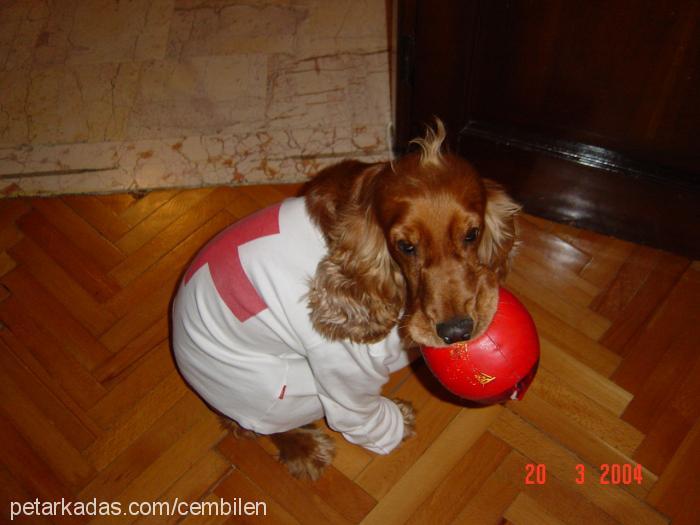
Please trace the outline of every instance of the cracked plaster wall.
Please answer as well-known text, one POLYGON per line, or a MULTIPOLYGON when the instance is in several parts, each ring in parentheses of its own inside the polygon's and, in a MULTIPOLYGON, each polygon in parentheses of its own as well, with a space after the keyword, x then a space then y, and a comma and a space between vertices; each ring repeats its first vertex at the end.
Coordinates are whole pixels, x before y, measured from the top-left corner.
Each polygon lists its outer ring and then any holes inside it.
POLYGON ((4 195, 113 191, 163 187, 188 187, 217 184, 302 181, 323 166, 345 157, 373 160, 389 157, 386 129, 390 116, 385 0, 18 0, 0 2, 0 189, 4 195))

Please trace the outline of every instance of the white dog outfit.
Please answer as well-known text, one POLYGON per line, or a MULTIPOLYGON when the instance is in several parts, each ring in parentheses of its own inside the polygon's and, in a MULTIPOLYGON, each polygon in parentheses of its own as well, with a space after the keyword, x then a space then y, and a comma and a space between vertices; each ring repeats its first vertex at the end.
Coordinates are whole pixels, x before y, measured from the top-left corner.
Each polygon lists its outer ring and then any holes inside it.
POLYGON ((390 373, 407 365, 409 361, 395 328, 384 341, 369 345, 327 340, 313 329, 306 301, 309 281, 327 250, 323 235, 308 215, 303 198, 295 198, 265 209, 228 227, 202 249, 185 275, 173 305, 173 345, 175 358, 182 374, 195 391, 209 404, 244 427, 262 434, 282 432, 304 425, 325 416, 330 427, 342 433, 347 440, 381 454, 388 453, 402 441, 404 419, 394 402, 380 396, 380 392, 390 373))

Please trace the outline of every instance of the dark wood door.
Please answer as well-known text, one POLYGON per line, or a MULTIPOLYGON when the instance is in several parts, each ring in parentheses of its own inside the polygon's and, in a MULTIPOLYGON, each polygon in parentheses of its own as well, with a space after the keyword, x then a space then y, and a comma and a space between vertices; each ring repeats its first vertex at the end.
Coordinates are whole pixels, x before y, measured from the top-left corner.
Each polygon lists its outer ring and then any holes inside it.
POLYGON ((576 2, 567 0, 405 0, 398 3, 396 94, 396 149, 400 154, 435 114, 447 123, 452 148, 472 161, 487 176, 503 182, 531 213, 696 257, 700 256, 700 184, 700 1, 625 0, 576 2))

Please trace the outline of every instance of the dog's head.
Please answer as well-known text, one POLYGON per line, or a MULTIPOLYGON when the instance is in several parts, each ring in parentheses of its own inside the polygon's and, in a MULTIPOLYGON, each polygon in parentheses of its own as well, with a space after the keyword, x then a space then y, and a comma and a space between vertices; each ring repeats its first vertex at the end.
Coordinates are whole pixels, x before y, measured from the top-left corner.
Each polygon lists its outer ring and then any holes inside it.
POLYGON ((499 283, 505 276, 515 237, 514 217, 520 209, 496 183, 481 178, 469 163, 457 156, 441 152, 445 135, 443 125, 438 121, 437 132, 429 130, 425 138, 415 140, 422 150, 390 164, 341 163, 322 172, 304 188, 309 212, 324 232, 330 251, 320 264, 310 286, 309 301, 312 322, 319 332, 332 339, 348 339, 358 342, 372 342, 382 339, 399 321, 403 335, 420 344, 438 346, 476 337, 486 329, 496 311, 499 283))

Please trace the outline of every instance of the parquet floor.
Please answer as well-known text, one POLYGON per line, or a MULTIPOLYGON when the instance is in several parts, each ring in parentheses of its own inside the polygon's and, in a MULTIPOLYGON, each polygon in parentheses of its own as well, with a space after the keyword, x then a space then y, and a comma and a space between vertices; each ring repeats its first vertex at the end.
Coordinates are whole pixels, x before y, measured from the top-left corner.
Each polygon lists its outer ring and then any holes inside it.
POLYGON ((700 264, 677 256, 529 217, 521 221, 523 244, 507 284, 528 306, 540 330, 543 354, 540 371, 524 401, 482 409, 464 409, 445 396, 422 365, 394 374, 386 391, 412 401, 418 410, 417 437, 389 456, 377 457, 336 437, 339 453, 331 470, 317 483, 295 481, 274 461, 269 441, 236 440, 220 428, 216 418, 184 385, 173 366, 168 343, 168 304, 180 274, 192 254, 219 230, 243 215, 297 191, 297 186, 267 186, 38 199, 0 201, 0 475, 4 521, 9 520, 10 502, 31 502, 25 511, 61 514, 63 507, 46 508, 45 502, 93 502, 82 510, 94 514, 102 503, 122 503, 119 516, 17 516, 17 523, 338 523, 613 524, 697 523, 700 515, 700 363, 696 331, 700 322, 700 264), (126 512, 129 502, 221 502, 232 504, 238 516, 137 516, 126 512), (621 484, 616 476, 638 462, 643 466, 641 484, 621 484), (245 516, 245 503, 263 502, 267 516, 245 516), (601 465, 613 465, 604 485, 600 480, 601 465), (578 483, 580 464, 585 468, 584 482, 578 483))

